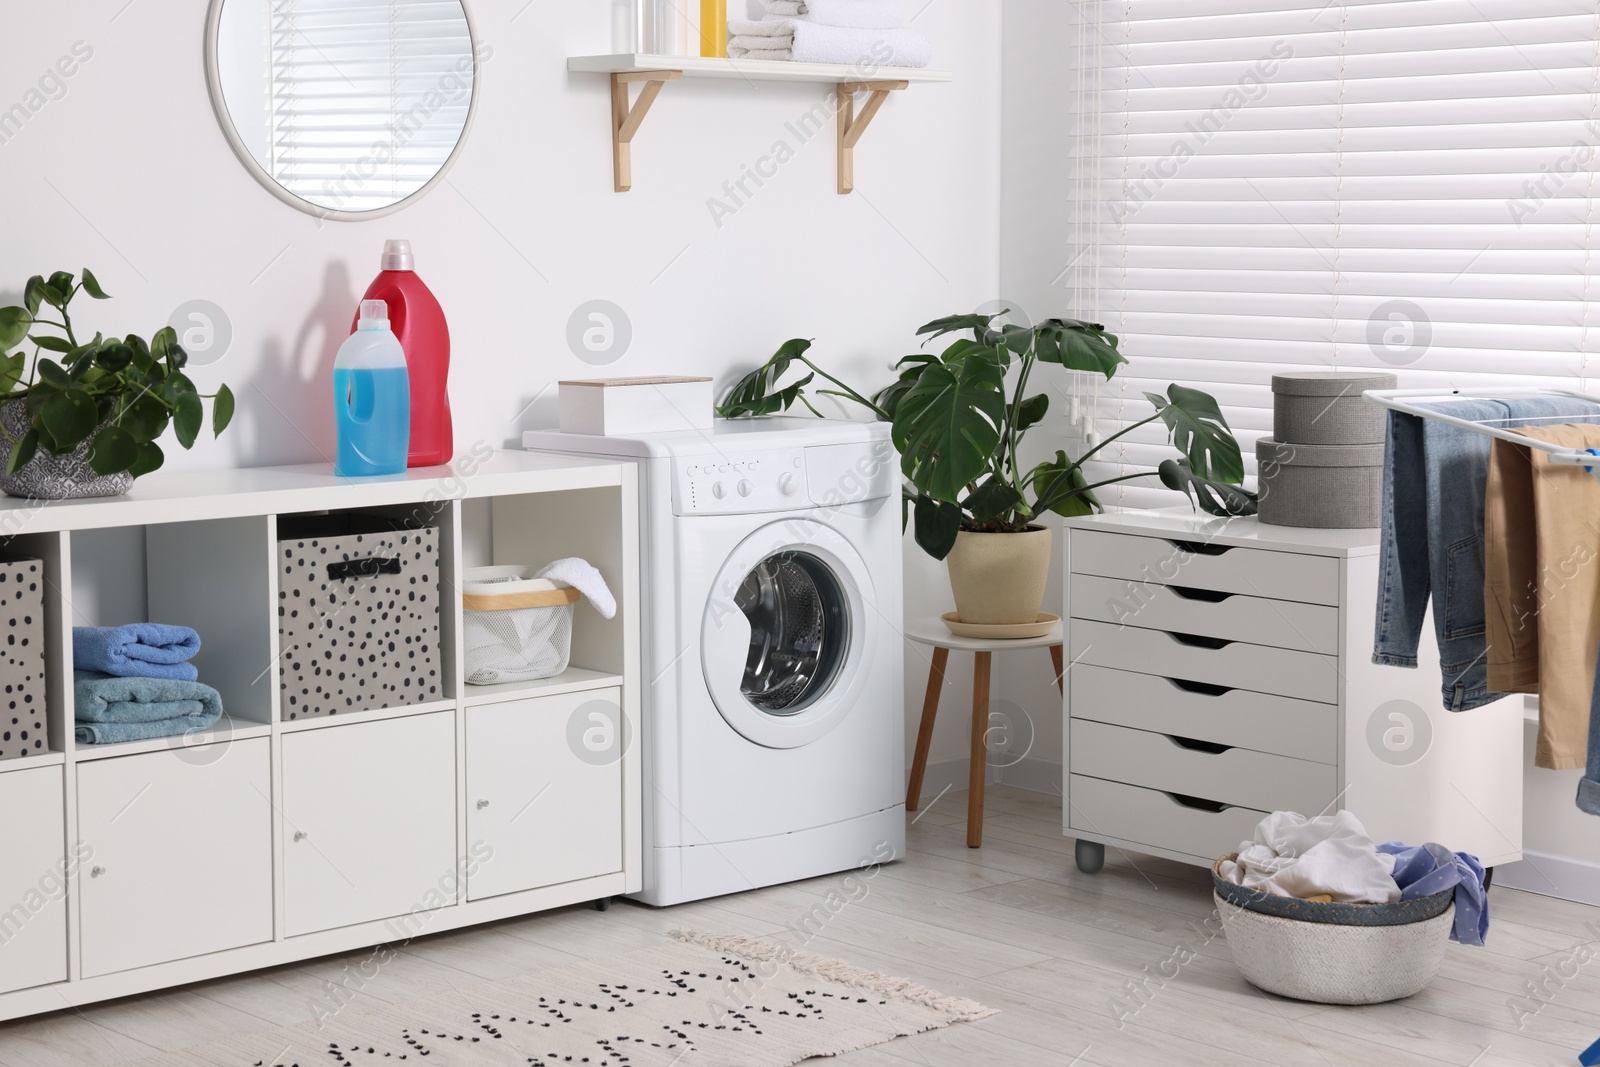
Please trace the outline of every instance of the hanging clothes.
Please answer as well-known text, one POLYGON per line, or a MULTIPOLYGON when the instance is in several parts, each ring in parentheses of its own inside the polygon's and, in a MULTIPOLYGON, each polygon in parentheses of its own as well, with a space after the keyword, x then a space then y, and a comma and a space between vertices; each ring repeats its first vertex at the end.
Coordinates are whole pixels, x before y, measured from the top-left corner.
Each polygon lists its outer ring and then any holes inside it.
MULTIPOLYGON (((1597 654, 1600 650, 1600 483, 1581 467, 1551 464, 1547 452, 1495 438, 1488 467, 1484 518, 1486 647, 1489 687, 1499 692, 1540 694, 1540 721, 1535 765, 1553 770, 1587 767, 1597 654)), ((1518 427, 1523 436, 1568 448, 1583 449, 1600 446, 1600 424, 1518 427)))

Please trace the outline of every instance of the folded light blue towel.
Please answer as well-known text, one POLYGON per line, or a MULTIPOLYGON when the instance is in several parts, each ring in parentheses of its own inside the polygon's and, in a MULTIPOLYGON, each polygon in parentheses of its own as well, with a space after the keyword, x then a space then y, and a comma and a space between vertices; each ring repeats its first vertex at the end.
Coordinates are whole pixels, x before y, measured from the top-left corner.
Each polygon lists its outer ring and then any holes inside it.
POLYGON ((103 744, 179 735, 212 726, 223 714, 222 700, 215 689, 195 681, 142 677, 120 677, 92 671, 74 670, 74 706, 77 741, 89 744, 103 744))
POLYGON ((120 676, 161 678, 193 682, 198 676, 197 669, 189 661, 199 652, 201 643, 198 634, 192 628, 156 623, 135 623, 114 627, 73 627, 73 652, 75 669, 120 676))

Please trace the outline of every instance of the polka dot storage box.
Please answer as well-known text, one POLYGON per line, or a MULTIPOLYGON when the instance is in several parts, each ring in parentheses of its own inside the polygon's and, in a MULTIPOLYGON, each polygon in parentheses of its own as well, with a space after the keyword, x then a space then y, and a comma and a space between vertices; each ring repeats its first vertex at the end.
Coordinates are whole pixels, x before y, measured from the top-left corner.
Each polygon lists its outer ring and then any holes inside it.
POLYGON ((0 629, 4 635, 0 648, 0 761, 49 751, 45 715, 45 663, 43 643, 43 571, 41 561, 34 559, 0 561, 0 629))
POLYGON ((280 517, 276 550, 278 588, 279 670, 283 718, 289 720, 417 704, 445 699, 440 652, 440 562, 438 529, 411 521, 360 513, 280 517))

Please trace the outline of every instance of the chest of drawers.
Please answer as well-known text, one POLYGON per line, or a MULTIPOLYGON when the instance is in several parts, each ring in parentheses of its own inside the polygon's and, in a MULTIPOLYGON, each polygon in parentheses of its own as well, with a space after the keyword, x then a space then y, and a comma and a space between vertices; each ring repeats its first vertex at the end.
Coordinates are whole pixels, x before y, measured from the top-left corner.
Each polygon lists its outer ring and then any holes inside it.
POLYGON ((1063 832, 1076 838, 1079 867, 1098 871, 1106 846, 1206 865, 1250 838, 1261 816, 1278 809, 1313 814, 1352 809, 1376 840, 1437 841, 1494 865, 1521 858, 1522 708, 1517 699, 1454 715, 1443 707, 1429 621, 1417 670, 1374 665, 1370 659, 1378 574, 1378 533, 1374 530, 1306 530, 1264 526, 1252 518, 1215 519, 1183 509, 1069 519, 1065 540, 1067 682, 1065 696, 1063 832))

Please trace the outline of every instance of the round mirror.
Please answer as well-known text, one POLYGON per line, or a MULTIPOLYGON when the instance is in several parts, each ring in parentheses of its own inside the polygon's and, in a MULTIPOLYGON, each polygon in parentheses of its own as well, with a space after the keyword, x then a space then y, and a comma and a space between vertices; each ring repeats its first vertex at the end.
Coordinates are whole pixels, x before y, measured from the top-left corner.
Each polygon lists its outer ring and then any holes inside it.
POLYGON ((479 56, 464 0, 212 0, 206 34, 206 59, 211 96, 222 128, 239 157, 262 184, 288 204, 321 217, 354 220, 385 215, 424 193, 442 178, 464 142, 475 108, 479 56))

